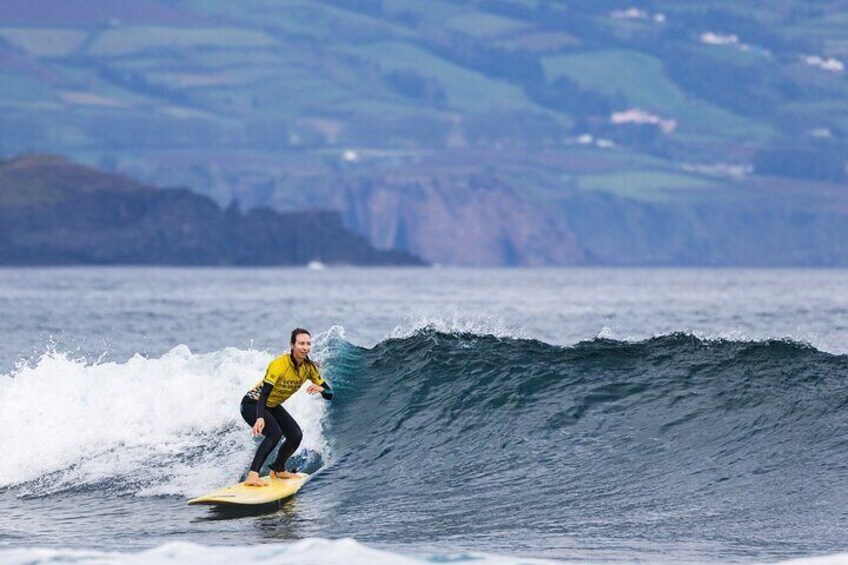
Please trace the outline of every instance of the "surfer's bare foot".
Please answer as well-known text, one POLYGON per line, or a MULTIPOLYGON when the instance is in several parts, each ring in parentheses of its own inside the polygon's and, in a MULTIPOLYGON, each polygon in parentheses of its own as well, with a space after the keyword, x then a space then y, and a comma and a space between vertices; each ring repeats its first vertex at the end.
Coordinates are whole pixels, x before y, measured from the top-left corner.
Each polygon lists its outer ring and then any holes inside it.
POLYGON ((288 479, 297 478, 300 476, 296 473, 292 473, 284 471, 277 472, 272 470, 270 473, 271 479, 288 479))
POLYGON ((268 486, 268 482, 260 478, 258 472, 250 471, 247 476, 247 478, 244 482, 244 485, 249 486, 258 486, 256 487, 268 486))

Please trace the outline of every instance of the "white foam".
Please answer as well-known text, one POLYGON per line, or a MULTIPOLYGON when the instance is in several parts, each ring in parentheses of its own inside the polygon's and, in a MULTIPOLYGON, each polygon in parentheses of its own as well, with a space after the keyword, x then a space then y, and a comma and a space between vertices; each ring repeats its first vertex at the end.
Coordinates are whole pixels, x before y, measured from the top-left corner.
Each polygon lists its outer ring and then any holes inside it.
MULTIPOLYGON (((383 565, 422 565, 428 563, 472 563, 476 565, 539 565, 559 563, 568 563, 572 565, 592 563, 585 560, 548 560, 487 554, 475 552, 447 555, 413 556, 367 547, 349 538, 334 540, 310 538, 291 543, 244 546, 219 546, 211 547, 185 542, 174 542, 141 552, 129 552, 36 548, 0 550, 0 562, 9 565, 32 565, 62 563, 101 565, 110 564, 186 564, 201 563, 205 565, 240 563, 290 565, 383 565)), ((848 552, 834 555, 794 559, 780 562, 779 565, 836 565, 848 562, 848 552)), ((652 563, 643 559, 631 561, 602 561, 606 565, 629 563, 652 563)), ((671 558, 654 563, 672 563, 671 558)))
MULTIPOLYGON (((838 340, 839 336, 823 335, 798 327, 782 336, 767 332, 752 331, 751 329, 731 328, 720 331, 710 331, 686 327, 665 331, 639 332, 614 324, 602 326, 594 334, 594 338, 634 343, 681 333, 706 341, 763 342, 773 340, 788 340, 809 345, 821 351, 839 355, 847 353, 845 345, 838 340)), ((407 315, 404 323, 395 327, 385 339, 410 337, 423 330, 431 330, 447 334, 466 333, 478 335, 489 335, 500 338, 529 339, 541 339, 532 332, 496 316, 474 315, 466 313, 454 308, 449 308, 439 312, 427 312, 421 311, 407 315)), ((319 337, 316 343, 325 343, 328 348, 333 339, 344 340, 344 329, 335 326, 328 333, 324 342, 319 337)), ((552 339, 551 344, 570 346, 593 338, 590 334, 576 336, 574 339, 559 341, 552 339)))
POLYGON ((465 333, 480 335, 490 335, 501 338, 529 339, 530 335, 527 331, 517 325, 508 323, 503 319, 495 316, 480 314, 470 314, 453 307, 436 312, 428 311, 418 311, 408 314, 402 324, 395 327, 390 333, 388 338, 406 338, 426 329, 448 334, 465 333))
MULTIPOLYGON (((824 336, 798 329, 793 332, 788 332, 786 336, 777 337, 771 334, 733 328, 723 331, 705 331, 684 327, 679 330, 672 331, 640 334, 617 327, 602 326, 595 336, 596 339, 610 340, 633 344, 652 339, 657 339, 679 334, 688 335, 706 342, 724 341, 746 343, 764 343, 770 341, 788 341, 809 346, 821 351, 835 355, 845 355, 846 351, 844 346, 836 341, 832 336, 824 336)), ((564 344, 574 346, 577 342, 564 344)))
POLYGON ((848 553, 842 553, 825 556, 808 557, 793 559, 779 562, 779 565, 843 565, 848 562, 848 553))
MULTIPOLYGON (((181 344, 157 359, 137 355, 124 362, 89 362, 61 353, 46 353, 35 364, 20 366, 10 374, 0 376, 0 477, 0 488, 19 485, 23 494, 41 494, 104 481, 121 484, 140 496, 168 494, 193 495, 239 479, 256 449, 250 431, 239 414, 239 402, 244 393, 261 378, 272 354, 228 348, 211 353, 195 354, 181 344)), ((320 427, 325 403, 300 392, 285 404, 305 432, 301 448, 328 455, 320 427)))
POLYGON ((475 553, 447 556, 421 557, 409 556, 367 547, 349 538, 333 540, 311 538, 292 543, 236 547, 210 547, 184 542, 169 543, 153 549, 136 553, 109 552, 61 549, 21 549, 0 551, 0 562, 13 565, 60 563, 91 564, 163 564, 180 563, 224 564, 239 563, 291 565, 372 565, 376 564, 417 565, 436 562, 443 563, 473 563, 477 565, 507 565, 516 564, 539 565, 555 562, 536 559, 505 557, 475 553))

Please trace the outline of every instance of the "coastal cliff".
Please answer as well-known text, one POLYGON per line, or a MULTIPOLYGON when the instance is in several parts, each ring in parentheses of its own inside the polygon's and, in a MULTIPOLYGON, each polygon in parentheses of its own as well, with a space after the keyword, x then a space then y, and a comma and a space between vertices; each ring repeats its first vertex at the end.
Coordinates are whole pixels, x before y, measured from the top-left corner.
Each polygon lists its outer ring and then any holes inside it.
POLYGON ((407 252, 375 249, 362 237, 347 230, 342 224, 340 214, 332 211, 277 212, 265 207, 243 212, 234 204, 223 210, 211 199, 185 189, 156 189, 117 175, 106 174, 57 157, 25 156, 0 163, 0 264, 15 265, 122 264, 209 265, 304 265, 314 260, 327 264, 373 265, 423 265, 423 261, 407 252))
POLYGON ((843 185, 768 179, 736 183, 728 187, 710 185, 656 191, 648 198, 568 186, 530 191, 520 180, 494 174, 403 176, 397 173, 329 178, 323 190, 312 184, 315 195, 326 205, 342 210, 345 225, 368 238, 376 247, 402 249, 442 265, 460 264, 478 266, 575 266, 842 267, 848 265, 848 204, 843 185))

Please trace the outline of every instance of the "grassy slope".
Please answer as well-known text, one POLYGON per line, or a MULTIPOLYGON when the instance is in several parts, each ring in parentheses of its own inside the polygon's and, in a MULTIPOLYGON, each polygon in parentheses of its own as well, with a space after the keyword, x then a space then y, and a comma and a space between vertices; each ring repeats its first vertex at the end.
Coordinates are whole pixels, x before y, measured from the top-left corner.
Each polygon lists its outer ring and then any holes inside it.
POLYGON ((759 136, 767 132, 768 128, 752 120, 748 120, 689 96, 666 75, 661 61, 655 57, 634 51, 622 50, 604 50, 574 54, 549 56, 543 59, 546 74, 551 81, 564 74, 583 87, 610 95, 622 95, 630 105, 655 113, 663 117, 677 120, 682 128, 706 131, 715 135, 750 138, 759 136))
POLYGON ((70 193, 106 191, 129 191, 150 190, 139 184, 122 176, 108 174, 75 164, 63 158, 47 156, 25 156, 11 160, 0 162, 0 194, 4 207, 8 209, 35 207, 55 202, 64 198, 70 193))

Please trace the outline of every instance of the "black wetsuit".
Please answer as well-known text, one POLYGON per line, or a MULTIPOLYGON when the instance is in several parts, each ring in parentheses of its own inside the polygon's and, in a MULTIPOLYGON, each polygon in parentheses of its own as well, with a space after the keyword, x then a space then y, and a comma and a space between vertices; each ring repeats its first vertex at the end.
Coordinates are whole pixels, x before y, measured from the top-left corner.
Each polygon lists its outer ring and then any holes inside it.
MULTIPOLYGON (((285 437, 285 442, 280 448, 277 456, 270 468, 276 472, 285 471, 285 464, 289 457, 296 451, 300 444, 303 436, 301 428, 294 419, 282 405, 271 407, 266 407, 266 401, 274 387, 272 383, 264 382, 258 400, 246 395, 241 402, 241 415, 252 428, 259 417, 263 417, 265 421, 263 432, 264 438, 257 451, 249 470, 259 473, 263 464, 281 438, 285 437)), ((333 397, 328 383, 324 382, 323 386, 324 390, 321 394, 323 398, 328 400, 333 397)))

